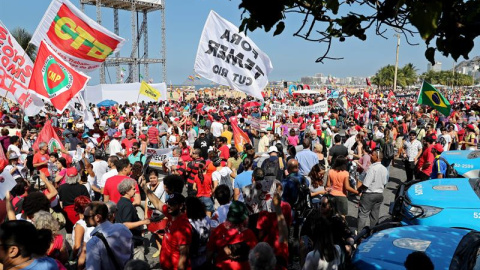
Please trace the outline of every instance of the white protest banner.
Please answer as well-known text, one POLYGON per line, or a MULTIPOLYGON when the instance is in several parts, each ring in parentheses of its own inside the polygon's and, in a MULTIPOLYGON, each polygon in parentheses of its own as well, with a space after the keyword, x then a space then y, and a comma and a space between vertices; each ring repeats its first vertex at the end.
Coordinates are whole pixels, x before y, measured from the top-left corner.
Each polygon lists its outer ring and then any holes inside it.
POLYGON ((259 99, 264 100, 261 92, 268 83, 268 76, 273 67, 268 56, 260 50, 250 38, 241 33, 237 27, 217 14, 216 12, 211 11, 203 29, 197 52, 194 68, 196 73, 205 78, 218 84, 225 85, 259 99))
POLYGON ((268 125, 267 121, 261 120, 257 118, 251 118, 249 119, 251 127, 258 130, 265 129, 269 126, 268 125))
POLYGON ((277 113, 282 113, 286 110, 291 114, 295 113, 304 114, 308 114, 309 112, 316 113, 327 112, 328 110, 328 104, 326 100, 325 100, 309 106, 301 106, 303 107, 295 106, 290 106, 278 103, 275 103, 271 105, 272 111, 274 111, 277 113))
POLYGON ((99 68, 108 56, 120 50, 126 40, 118 36, 87 16, 68 0, 52 0, 52 1, 32 37, 31 43, 38 47, 43 39, 47 43, 63 58, 73 67, 82 72, 89 72, 99 68))
POLYGON ((18 102, 27 116, 32 116, 37 115, 44 106, 43 101, 32 93, 27 90, 33 70, 33 63, 29 57, 1 21, 0 22, 0 54, 1 58, 0 71, 0 95, 5 96, 9 99, 18 102))
POLYGON ((170 148, 159 149, 151 148, 147 148, 147 156, 152 156, 152 157, 149 164, 150 167, 155 168, 162 169, 163 167, 163 161, 172 155, 172 149, 170 148))
POLYGON ((11 190, 16 184, 16 182, 11 174, 6 170, 4 170, 0 175, 0 198, 2 201, 5 197, 6 192, 11 190))

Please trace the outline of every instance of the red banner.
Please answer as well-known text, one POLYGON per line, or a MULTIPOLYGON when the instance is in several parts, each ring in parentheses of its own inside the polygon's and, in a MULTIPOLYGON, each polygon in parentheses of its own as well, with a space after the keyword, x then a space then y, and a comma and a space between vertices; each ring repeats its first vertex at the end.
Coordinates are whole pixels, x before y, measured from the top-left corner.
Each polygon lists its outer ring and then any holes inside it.
POLYGON ((94 70, 100 67, 101 63, 111 54, 120 50, 124 42, 124 39, 114 34, 87 16, 71 3, 67 0, 53 0, 34 34, 31 41, 34 45, 38 46, 43 41, 50 45, 53 49, 73 67, 82 71, 86 72, 94 70))
POLYGON ((47 143, 48 147, 48 152, 50 153, 59 151, 60 149, 64 149, 64 147, 62 143, 54 129, 51 124, 51 120, 48 120, 40 132, 37 139, 32 147, 33 148, 35 152, 39 150, 39 145, 42 141, 43 142, 47 143))
POLYGON ((85 87, 90 78, 82 73, 78 72, 74 69, 54 52, 46 43, 42 42, 39 48, 33 71, 33 75, 30 81, 29 89, 33 90, 38 94, 50 100, 54 107, 59 111, 63 111, 73 97, 81 90, 85 87))

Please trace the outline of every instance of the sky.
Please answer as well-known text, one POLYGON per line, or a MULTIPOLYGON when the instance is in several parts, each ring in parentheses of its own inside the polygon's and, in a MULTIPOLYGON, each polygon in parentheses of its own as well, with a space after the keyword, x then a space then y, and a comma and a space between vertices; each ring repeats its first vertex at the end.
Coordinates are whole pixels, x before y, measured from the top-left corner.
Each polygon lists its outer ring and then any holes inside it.
MULTIPOLYGON (((274 37, 273 30, 267 33, 261 29, 247 33, 258 47, 269 56, 274 68, 269 77, 270 81, 288 80, 297 81, 303 76, 311 76, 318 73, 339 77, 359 76, 364 77, 374 75, 377 70, 386 65, 395 64, 396 42, 395 33, 391 28, 384 34, 388 39, 376 36, 373 30, 367 32, 367 41, 349 38, 343 43, 333 42, 329 57, 343 57, 343 60, 325 60, 323 64, 314 61, 325 52, 326 45, 307 41, 293 36, 300 25, 302 18, 288 13, 285 21, 286 27, 282 34, 274 37)), ((167 83, 179 84, 186 83, 188 75, 193 75, 193 68, 199 40, 204 25, 210 10, 214 10, 221 16, 238 26, 240 25, 242 10, 237 8, 241 0, 166 0, 166 21, 167 83)), ((0 0, 0 19, 10 31, 17 27, 22 27, 33 33, 51 1, 45 0, 0 0)), ((399 67, 412 62, 420 74, 425 72, 428 62, 424 56, 426 45, 417 35, 409 41, 420 45, 410 47, 402 35, 399 51, 399 67)), ((160 12, 156 11, 148 14, 149 48, 149 57, 160 58, 161 42, 160 28, 161 24, 160 12)), ((131 48, 131 13, 127 11, 120 11, 120 35, 127 40, 121 51, 122 56, 129 56, 131 48)), ((113 9, 102 8, 102 25, 113 32, 113 9)), ((152 64, 150 67, 149 78, 158 83, 162 80, 161 64, 152 64)), ((452 58, 445 58, 437 52, 436 61, 442 62, 442 69, 447 70, 452 68, 454 62, 452 58)), ((477 38, 474 49, 469 53, 470 59, 480 54, 480 43, 477 38)), ((86 6, 86 14, 92 19, 96 20, 96 11, 94 6, 86 6)), ((88 85, 99 84, 98 71, 87 74, 92 77, 88 85)), ((107 73, 107 83, 115 83, 115 71, 112 67, 107 73)), ((79 0, 72 0, 74 4, 79 7, 79 0)), ((202 78, 201 83, 209 83, 202 78)))

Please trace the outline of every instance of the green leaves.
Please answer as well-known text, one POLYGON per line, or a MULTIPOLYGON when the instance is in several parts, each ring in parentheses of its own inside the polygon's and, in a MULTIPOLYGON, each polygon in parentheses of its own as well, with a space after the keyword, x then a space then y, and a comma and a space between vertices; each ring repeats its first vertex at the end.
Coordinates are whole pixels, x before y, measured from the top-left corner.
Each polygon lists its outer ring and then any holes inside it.
POLYGON ((422 38, 428 43, 435 35, 438 26, 438 22, 442 11, 442 1, 436 1, 430 0, 428 1, 413 1, 411 7, 410 15, 409 16, 409 20, 418 30, 422 38))
POLYGON ((336 15, 338 12, 340 5, 338 0, 326 0, 326 7, 331 10, 332 13, 336 15))

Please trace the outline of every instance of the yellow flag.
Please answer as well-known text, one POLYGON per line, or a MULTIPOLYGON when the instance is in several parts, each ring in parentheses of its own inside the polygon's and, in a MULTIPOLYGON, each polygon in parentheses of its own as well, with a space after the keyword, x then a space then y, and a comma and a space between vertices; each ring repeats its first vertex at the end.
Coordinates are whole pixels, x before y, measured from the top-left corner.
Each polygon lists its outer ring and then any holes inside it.
POLYGON ((160 91, 159 91, 148 84, 144 81, 142 81, 141 84, 140 90, 140 94, 141 94, 150 98, 156 101, 157 101, 161 98, 161 94, 160 91))

